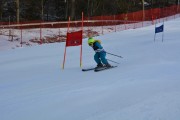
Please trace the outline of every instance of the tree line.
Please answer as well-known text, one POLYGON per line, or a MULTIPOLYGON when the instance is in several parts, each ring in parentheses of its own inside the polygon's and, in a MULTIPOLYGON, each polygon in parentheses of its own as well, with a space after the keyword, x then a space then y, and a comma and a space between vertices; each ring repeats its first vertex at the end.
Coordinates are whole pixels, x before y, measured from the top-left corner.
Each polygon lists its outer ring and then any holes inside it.
POLYGON ((82 10, 84 12, 84 16, 89 17, 93 16, 110 15, 133 12, 135 11, 142 10, 142 8, 147 9, 161 7, 165 7, 171 5, 180 3, 179 2, 179 0, 0 0, 0 21, 31 21, 39 20, 48 21, 63 21, 68 19, 68 16, 71 16, 71 19, 76 20, 80 19, 81 18, 81 14, 82 10))

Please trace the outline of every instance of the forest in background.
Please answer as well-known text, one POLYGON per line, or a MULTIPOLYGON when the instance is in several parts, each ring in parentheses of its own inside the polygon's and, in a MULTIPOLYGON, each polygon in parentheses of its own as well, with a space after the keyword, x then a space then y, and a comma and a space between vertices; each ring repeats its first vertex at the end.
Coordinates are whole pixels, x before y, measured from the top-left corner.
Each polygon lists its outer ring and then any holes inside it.
POLYGON ((22 21, 64 21, 68 19, 68 16, 70 16, 72 20, 77 20, 81 19, 81 13, 83 10, 85 18, 86 17, 99 16, 104 15, 102 16, 109 15, 113 15, 132 12, 144 9, 159 8, 166 7, 172 5, 179 4, 179 0, 110 0, 58 0, 0 0, 0 22, 5 22, 9 21, 13 22, 22 21))

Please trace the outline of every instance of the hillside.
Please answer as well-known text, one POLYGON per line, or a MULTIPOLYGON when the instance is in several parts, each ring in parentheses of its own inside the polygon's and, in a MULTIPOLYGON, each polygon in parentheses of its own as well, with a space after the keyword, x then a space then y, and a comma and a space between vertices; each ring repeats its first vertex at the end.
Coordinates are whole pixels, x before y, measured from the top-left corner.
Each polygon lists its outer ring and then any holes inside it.
MULTIPOLYGON (((67 50, 66 62, 64 71, 61 69, 63 60, 65 43, 48 44, 40 46, 34 46, 26 48, 20 48, 0 52, 0 120, 133 120, 180 120, 180 77, 179 73, 180 69, 180 56, 179 51, 180 47, 180 33, 180 19, 165 22, 164 41, 163 43, 161 40, 162 33, 157 34, 155 43, 154 40, 154 26, 151 26, 138 29, 132 29, 96 37, 97 39, 101 39, 103 47, 106 51, 123 56, 123 59, 108 55, 107 58, 121 63, 116 68, 96 73, 94 71, 86 72, 82 72, 79 66, 79 47, 69 47, 67 50)), ((83 68, 91 67, 96 65, 93 59, 94 52, 87 44, 87 39, 83 39, 83 68)))

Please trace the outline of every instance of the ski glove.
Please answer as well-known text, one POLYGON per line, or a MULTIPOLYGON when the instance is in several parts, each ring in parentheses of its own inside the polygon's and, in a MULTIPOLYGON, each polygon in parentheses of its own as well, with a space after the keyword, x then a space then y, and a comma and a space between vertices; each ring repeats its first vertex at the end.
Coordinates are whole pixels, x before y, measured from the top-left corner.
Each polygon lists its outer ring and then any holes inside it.
POLYGON ((96 50, 94 51, 96 52, 105 52, 104 49, 98 49, 96 50))

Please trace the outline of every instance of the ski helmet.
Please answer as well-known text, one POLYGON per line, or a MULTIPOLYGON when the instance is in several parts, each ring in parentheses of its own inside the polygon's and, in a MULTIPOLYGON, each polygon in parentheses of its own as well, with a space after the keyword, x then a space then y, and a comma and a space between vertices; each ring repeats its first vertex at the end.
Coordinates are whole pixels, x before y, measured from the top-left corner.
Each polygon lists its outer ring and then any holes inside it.
POLYGON ((89 38, 88 40, 88 44, 91 45, 96 41, 92 38, 89 38))

